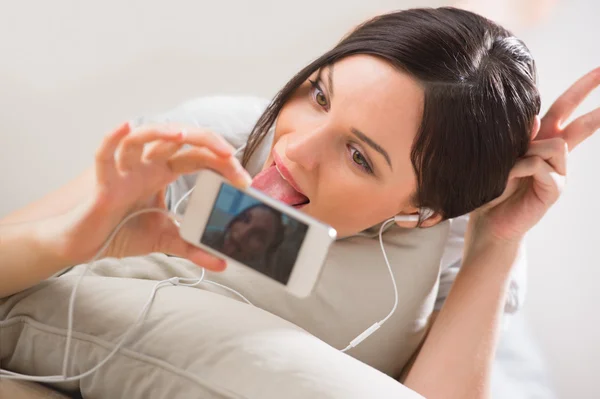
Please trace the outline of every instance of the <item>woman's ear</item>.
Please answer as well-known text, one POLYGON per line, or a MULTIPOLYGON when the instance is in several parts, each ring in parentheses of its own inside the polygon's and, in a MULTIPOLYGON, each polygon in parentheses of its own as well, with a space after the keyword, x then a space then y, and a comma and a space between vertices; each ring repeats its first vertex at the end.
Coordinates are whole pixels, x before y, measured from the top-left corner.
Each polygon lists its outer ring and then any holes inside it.
POLYGON ((539 132, 541 124, 541 121, 539 115, 536 115, 534 119, 534 121, 531 134, 531 141, 533 141, 536 137, 539 132))
POLYGON ((441 215, 437 213, 433 213, 429 218, 422 222, 423 223, 419 226, 422 228, 426 228, 431 227, 439 223, 443 220, 441 215))

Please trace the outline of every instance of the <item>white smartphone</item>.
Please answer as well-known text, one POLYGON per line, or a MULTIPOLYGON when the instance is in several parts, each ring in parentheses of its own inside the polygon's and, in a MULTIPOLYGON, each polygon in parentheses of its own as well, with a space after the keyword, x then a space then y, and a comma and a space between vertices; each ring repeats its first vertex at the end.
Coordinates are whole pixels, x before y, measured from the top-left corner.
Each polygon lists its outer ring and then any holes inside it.
POLYGON ((319 276, 330 246, 337 236, 337 232, 332 228, 282 202, 274 199, 255 189, 240 190, 231 185, 220 175, 209 170, 203 170, 198 173, 196 187, 187 205, 180 227, 180 235, 186 241, 230 262, 240 264, 253 270, 266 278, 270 278, 285 286, 290 293, 300 297, 306 297, 312 292, 319 276))

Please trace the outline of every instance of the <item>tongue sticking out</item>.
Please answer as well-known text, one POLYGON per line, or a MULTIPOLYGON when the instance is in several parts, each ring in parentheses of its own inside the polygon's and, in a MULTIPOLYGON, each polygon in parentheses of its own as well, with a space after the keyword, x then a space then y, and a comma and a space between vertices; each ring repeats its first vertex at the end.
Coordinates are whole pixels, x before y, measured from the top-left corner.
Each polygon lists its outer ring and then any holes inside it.
POLYGON ((300 205, 308 202, 308 198, 294 189, 280 174, 275 165, 273 165, 256 175, 251 185, 252 187, 261 191, 273 198, 283 202, 289 205, 300 205))

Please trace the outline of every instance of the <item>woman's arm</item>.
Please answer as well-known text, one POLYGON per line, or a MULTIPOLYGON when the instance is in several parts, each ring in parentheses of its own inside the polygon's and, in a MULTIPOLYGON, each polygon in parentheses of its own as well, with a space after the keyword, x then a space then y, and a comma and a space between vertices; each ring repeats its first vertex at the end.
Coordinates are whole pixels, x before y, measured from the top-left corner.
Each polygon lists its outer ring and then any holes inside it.
MULTIPOLYGON (((119 223, 132 212, 147 208, 165 209, 164 193, 165 187, 183 174, 193 173, 202 168, 209 168, 217 171, 238 186, 247 186, 251 179, 232 154, 234 150, 223 138, 210 132, 195 128, 186 129, 186 135, 181 134, 181 128, 148 126, 131 131, 126 124, 105 137, 97 153, 94 169, 85 173, 73 182, 42 200, 10 215, 0 223, 0 297, 7 296, 27 288, 67 267, 88 261, 96 254, 119 223)), ((153 252, 162 252, 184 257, 210 270, 222 270, 225 265, 223 261, 183 241, 179 236, 177 228, 164 213, 145 213, 128 222, 115 237, 105 256, 119 257, 141 255, 153 252)))
MULTIPOLYGON (((442 256, 439 286, 433 312, 441 310, 441 309, 459 272, 462 265, 465 242, 465 236, 468 226, 469 214, 452 219, 450 222, 450 229, 446 245, 442 256)), ((522 245, 514 265, 512 266, 511 277, 505 305, 504 312, 510 314, 514 314, 520 310, 524 302, 526 287, 526 281, 527 261, 525 247, 526 246, 522 245)), ((503 329, 509 321, 503 321, 503 329)))
POLYGON ((487 397, 490 375, 504 307, 507 286, 510 280, 511 267, 517 255, 519 243, 497 242, 489 242, 469 250, 457 277, 442 309, 429 332, 425 342, 404 384, 427 398, 482 398, 487 397))
POLYGON ((511 172, 505 192, 497 199, 474 212, 470 218, 466 236, 463 264, 443 307, 438 315, 404 384, 430 399, 489 398, 490 372, 498 337, 501 318, 512 266, 517 256, 519 245, 527 231, 535 225, 558 198, 565 179, 567 153, 600 128, 600 108, 578 118, 565 127, 563 123, 588 94, 600 83, 600 67, 581 78, 554 103, 542 121, 536 120, 533 129, 533 140, 525 157, 519 160, 511 172))
POLYGON ((52 226, 58 227, 61 216, 71 211, 92 194, 94 181, 94 169, 90 168, 62 187, 25 207, 15 211, 0 220, 0 272, 2 276, 0 280, 0 298, 25 289, 69 266, 67 259, 62 259, 53 247, 48 237, 59 232, 52 232, 52 226))
POLYGON ((87 196, 93 194, 94 182, 94 168, 90 167, 80 175, 60 188, 50 193, 38 200, 28 205, 9 214, 0 220, 0 226, 17 223, 33 221, 58 215, 68 211, 81 202, 87 196))
MULTIPOLYGON (((44 240, 46 222, 42 221, 32 221, 34 222, 15 223, 7 225, 0 225, 0 276, 0 298, 13 294, 27 288, 69 266, 64 259, 60 258, 44 240)), ((52 223, 50 218, 47 223, 52 223)))
MULTIPOLYGON (((434 309, 428 320, 427 330, 422 342, 405 365, 399 378, 399 382, 404 382, 418 355, 426 337, 434 324, 438 314, 450 292, 463 263, 462 254, 464 253, 465 237, 469 219, 467 215, 452 220, 449 238, 443 255, 442 260, 439 288, 434 309)), ((511 268, 511 275, 509 284, 503 309, 503 314, 513 314, 519 310, 524 302, 525 280, 525 273, 527 266, 524 248, 525 247, 521 246, 515 263, 511 268)), ((505 331, 508 321, 504 317, 501 324, 501 330, 505 331)))

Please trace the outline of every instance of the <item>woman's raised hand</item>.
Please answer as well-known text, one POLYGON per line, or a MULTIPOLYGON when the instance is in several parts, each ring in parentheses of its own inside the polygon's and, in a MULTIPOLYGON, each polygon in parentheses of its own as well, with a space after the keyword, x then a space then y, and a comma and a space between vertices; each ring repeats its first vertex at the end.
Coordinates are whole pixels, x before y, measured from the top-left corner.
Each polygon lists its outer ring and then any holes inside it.
MULTIPOLYGON (((146 208, 165 208, 164 200, 166 187, 181 175, 208 168, 221 174, 237 186, 244 187, 250 184, 250 177, 234 156, 234 148, 220 136, 205 130, 172 126, 145 126, 132 130, 128 124, 124 124, 106 136, 97 151, 95 163, 95 175, 93 193, 76 207, 58 218, 53 218, 46 233, 50 235, 59 254, 69 265, 87 261, 95 255, 118 224, 131 213, 146 208)), ((186 258, 199 265, 211 270, 221 270, 226 266, 223 261, 181 240, 176 225, 163 213, 144 213, 127 222, 115 237, 108 250, 107 256, 121 257, 147 254, 153 252, 162 252, 186 258)))
POLYGON ((567 170, 567 157, 569 152, 600 128, 600 107, 565 125, 565 121, 581 103, 600 83, 600 68, 597 68, 581 78, 557 99, 543 118, 537 121, 533 132, 535 136, 525 157, 518 161, 511 171, 507 187, 502 196, 474 212, 472 216, 474 227, 481 233, 490 233, 492 238, 510 241, 519 240, 539 221, 549 208, 559 197, 565 182, 567 170))

